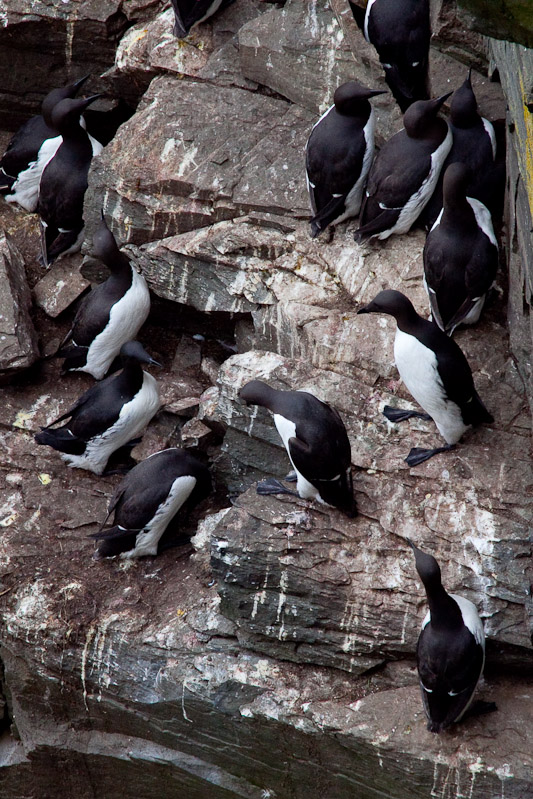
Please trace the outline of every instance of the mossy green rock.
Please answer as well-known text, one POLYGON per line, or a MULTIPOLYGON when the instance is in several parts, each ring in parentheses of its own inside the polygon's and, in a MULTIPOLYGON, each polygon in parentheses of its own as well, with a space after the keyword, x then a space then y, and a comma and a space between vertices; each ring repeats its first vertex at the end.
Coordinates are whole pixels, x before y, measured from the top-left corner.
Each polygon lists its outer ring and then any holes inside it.
POLYGON ((533 47, 533 3, 529 0, 459 0, 459 6, 467 10, 473 15, 475 29, 488 36, 520 43, 528 47, 533 47))

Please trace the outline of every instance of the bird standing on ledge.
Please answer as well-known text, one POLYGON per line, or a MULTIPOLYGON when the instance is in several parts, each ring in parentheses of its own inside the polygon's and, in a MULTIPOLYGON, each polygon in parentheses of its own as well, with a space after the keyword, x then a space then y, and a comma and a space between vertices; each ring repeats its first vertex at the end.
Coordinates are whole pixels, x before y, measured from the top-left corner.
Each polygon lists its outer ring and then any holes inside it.
POLYGON ((375 115, 369 99, 385 92, 370 90, 353 80, 338 87, 334 95, 334 103, 314 126, 306 146, 306 176, 313 216, 311 220, 311 237, 315 237, 330 225, 336 224, 359 213, 363 193, 374 152, 374 137, 375 115))
POLYGON ((428 321, 419 316, 409 299, 399 291, 386 290, 379 293, 374 300, 359 310, 358 314, 383 313, 393 316, 397 323, 394 345, 394 357, 401 379, 414 398, 427 413, 403 410, 385 406, 383 413, 390 421, 397 422, 413 417, 432 419, 448 446, 428 450, 413 448, 405 460, 409 466, 415 466, 439 453, 451 450, 470 427, 493 422, 493 418, 483 404, 474 386, 471 370, 463 353, 455 341, 449 338, 434 322, 428 321))
MULTIPOLYGON (((259 405, 268 409, 274 414, 274 422, 296 472, 298 496, 336 507, 352 518, 358 514, 353 492, 350 444, 345 427, 340 416, 336 410, 306 391, 289 391, 277 390, 258 380, 252 380, 239 391, 239 398, 248 405, 259 405)), ((296 493, 287 489, 277 480, 268 480, 259 484, 257 489, 259 494, 296 493)))

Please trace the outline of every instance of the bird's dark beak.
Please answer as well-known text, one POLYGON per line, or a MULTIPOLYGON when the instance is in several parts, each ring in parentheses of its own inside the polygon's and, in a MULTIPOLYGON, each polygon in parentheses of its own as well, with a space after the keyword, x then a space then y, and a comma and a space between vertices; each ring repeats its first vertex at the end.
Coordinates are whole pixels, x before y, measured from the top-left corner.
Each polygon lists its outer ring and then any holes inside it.
POLYGON ((97 99, 103 96, 102 92, 89 97, 84 99, 84 102, 82 107, 86 108, 86 107, 97 99))
POLYGON ((90 73, 87 74, 76 81, 72 84, 76 91, 76 93, 80 89, 90 76, 90 73))
POLYGON ((386 94, 387 92, 387 90, 372 90, 368 92, 368 96, 370 97, 374 97, 379 95, 386 94))
POLYGON ((374 310, 372 306, 373 306, 373 303, 369 303, 361 308, 357 311, 357 314, 363 314, 370 313, 374 310))
POLYGON ((440 97, 433 101, 433 106, 435 110, 439 110, 447 99, 450 97, 453 92, 451 91, 446 94, 440 97))

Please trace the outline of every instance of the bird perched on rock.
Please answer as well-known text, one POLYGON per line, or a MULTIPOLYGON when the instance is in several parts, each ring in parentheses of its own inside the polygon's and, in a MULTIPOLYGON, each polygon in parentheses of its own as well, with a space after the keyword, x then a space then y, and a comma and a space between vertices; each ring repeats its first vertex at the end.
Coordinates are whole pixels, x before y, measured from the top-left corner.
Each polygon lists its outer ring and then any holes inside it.
POLYGON ((306 173, 311 205, 314 216, 311 220, 311 237, 315 237, 330 224, 335 224, 359 213, 363 191, 373 157, 375 116, 369 98, 385 92, 367 89, 355 81, 350 81, 338 87, 334 95, 334 103, 314 126, 306 146, 306 173))
POLYGON ((160 406, 159 390, 155 379, 141 368, 141 363, 161 365, 147 354, 140 342, 132 341, 123 345, 120 352, 124 368, 119 374, 111 376, 93 386, 81 396, 71 409, 41 430, 36 436, 37 443, 48 445, 63 453, 61 457, 72 467, 85 469, 98 474, 102 474, 112 453, 129 443, 143 430, 160 406), (59 427, 54 426, 67 419, 66 423, 59 427))
POLYGON ((104 377, 123 344, 133 339, 148 317, 150 306, 150 294, 145 280, 125 254, 121 253, 102 213, 102 219, 94 234, 92 252, 111 270, 111 276, 91 291, 82 301, 78 309, 71 329, 62 343, 57 355, 66 358, 63 367, 64 371, 82 371, 90 374, 97 379, 104 377))
POLYGON ((494 421, 475 390, 471 371, 467 361, 459 346, 434 323, 419 316, 409 299, 399 291, 387 290, 380 292, 372 301, 358 311, 358 313, 385 313, 396 318, 397 327, 394 345, 394 357, 401 379, 414 398, 428 414, 385 406, 383 413, 390 421, 398 422, 411 417, 432 418, 442 436, 447 441, 447 446, 429 450, 413 448, 405 460, 411 466, 418 465, 438 453, 451 450, 470 427, 494 421))
POLYGON ((111 497, 107 517, 99 532, 90 536, 98 540, 97 558, 119 555, 123 558, 132 558, 157 554, 159 540, 185 502, 190 509, 208 496, 212 489, 212 485, 209 470, 186 450, 178 448, 171 448, 155 453, 134 467, 124 478, 111 497), (108 529, 104 525, 114 512, 114 525, 108 529))
MULTIPOLYGON (((350 444, 345 427, 337 410, 305 391, 291 391, 277 390, 258 380, 254 380, 241 387, 239 398, 248 405, 259 405, 273 412, 275 425, 283 442, 296 473, 298 495, 302 498, 315 500, 335 507, 352 517, 358 514, 353 492, 350 444)), ((286 493, 295 494, 276 480, 269 480, 259 484, 258 493, 265 494, 286 493)))
POLYGON ((473 324, 478 321, 485 301, 486 294, 493 284, 498 265, 498 247, 492 224, 490 212, 481 202, 466 195, 470 172, 463 163, 456 162, 448 165, 444 178, 444 207, 427 237, 423 253, 425 284, 428 292, 432 317, 441 329, 451 336, 458 324, 473 324))
POLYGON ((65 99, 55 105, 51 113, 52 124, 62 136, 62 142, 54 156, 45 167, 40 181, 37 211, 41 219, 42 256, 44 265, 49 266, 58 256, 78 251, 83 241, 83 202, 86 189, 88 172, 93 155, 93 150, 88 134, 80 124, 80 115, 86 107, 101 95, 95 95, 86 99, 65 99))
POLYGON ((363 28, 365 37, 375 48, 385 72, 385 79, 403 113, 416 100, 428 99, 428 77, 429 45, 431 36, 429 6, 429 0, 368 0, 363 28))
MULTIPOLYGON (((439 733, 462 718, 471 703, 477 685, 483 671, 485 656, 485 641, 483 625, 474 604, 461 596, 447 593, 442 585, 440 568, 435 558, 423 552, 407 539, 414 552, 416 568, 426 591, 429 609, 424 619, 417 646, 417 664, 423 703, 428 721, 427 727, 430 732, 439 733)), ((483 712, 497 709, 493 703, 484 703, 483 712)))
MULTIPOLYGON (((36 211, 39 184, 43 169, 56 152, 61 143, 61 137, 52 125, 51 116, 52 110, 61 100, 74 97, 89 76, 85 76, 80 79, 61 88, 54 89, 47 94, 42 103, 41 114, 30 118, 13 136, 0 162, 0 191, 8 191, 5 201, 17 203, 30 212, 36 211)), ((93 139, 93 146, 101 149, 101 145, 93 139)))
POLYGON ((360 226, 354 237, 359 242, 374 237, 385 239, 391 235, 407 232, 417 218, 433 192, 442 166, 452 144, 452 135, 446 121, 437 114, 449 93, 436 99, 414 102, 404 114, 404 128, 385 143, 375 159, 369 174, 367 189, 360 216, 360 226))
POLYGON ((495 164, 496 152, 496 138, 492 122, 480 116, 471 81, 471 69, 466 80, 451 96, 449 123, 453 138, 452 145, 442 169, 435 189, 420 218, 427 228, 431 228, 440 213, 443 203, 443 177, 448 165, 457 162, 464 163, 470 170, 467 193, 469 197, 479 200, 492 211, 501 207, 505 186, 505 168, 495 164))
POLYGON ((207 19, 213 15, 218 11, 223 9, 230 5, 235 0, 171 0, 174 11, 175 18, 174 33, 178 38, 184 38, 193 27, 207 19))
MULTIPOLYGON (((43 143, 58 136, 58 132, 50 127, 50 113, 54 105, 61 100, 75 95, 88 76, 85 76, 79 80, 64 87, 52 89, 45 97, 41 106, 41 114, 32 117, 23 124, 12 137, 0 161, 0 192, 9 192, 22 173, 26 172, 29 166, 36 161, 43 143)), ((9 202, 17 201, 10 195, 9 202)))

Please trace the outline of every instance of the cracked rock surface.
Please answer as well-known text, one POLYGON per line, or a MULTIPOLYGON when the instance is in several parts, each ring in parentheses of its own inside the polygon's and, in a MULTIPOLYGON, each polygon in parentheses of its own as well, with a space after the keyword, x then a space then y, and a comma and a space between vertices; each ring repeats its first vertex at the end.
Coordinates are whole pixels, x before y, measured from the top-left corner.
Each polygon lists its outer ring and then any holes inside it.
MULTIPOLYGON (((305 141, 339 83, 352 77, 376 89, 385 87, 377 56, 357 29, 345 0, 238 1, 179 42, 172 34, 172 11, 158 2, 48 4, 8 0, 0 39, 35 71, 27 53, 48 36, 70 71, 92 60, 99 85, 138 108, 92 165, 84 212, 88 234, 84 254, 60 261, 47 273, 34 262, 38 248, 37 220, 0 203, 0 222, 9 234, 0 244, 33 288, 36 339, 27 357, 46 356, 3 388, 0 409, 0 771, 1 799, 156 799, 306 799, 322 796, 334 799, 528 799, 533 796, 532 604, 530 419, 522 366, 509 347, 506 311, 508 285, 503 265, 479 325, 455 334, 472 368, 477 389, 496 421, 468 434, 456 449, 410 470, 403 460, 412 446, 432 447, 441 443, 434 424, 419 420, 391 425, 381 414, 384 405, 415 407, 396 373, 392 351, 394 321, 384 316, 357 316, 357 309, 385 287, 404 290, 422 315, 429 311, 422 281, 422 230, 360 248, 353 240, 356 219, 338 226, 331 240, 308 238, 309 211, 303 170, 305 141), (66 467, 56 451, 34 445, 34 432, 64 411, 94 382, 87 374, 59 375, 60 363, 50 357, 69 328, 77 296, 108 273, 90 258, 91 237, 102 208, 124 250, 145 275, 153 294, 152 313, 139 338, 163 367, 157 371, 163 406, 131 454, 138 461, 167 446, 187 446, 210 462, 217 493, 181 524, 192 542, 168 538, 157 559, 93 561, 90 534, 98 529, 120 475, 102 477, 66 467), (487 664, 478 697, 496 702, 499 712, 469 719, 438 737, 427 732, 413 655, 426 604, 406 536, 439 558, 446 587, 476 602, 487 633, 487 664), (305 388, 338 408, 350 436, 359 517, 349 520, 334 509, 290 497, 258 497, 254 485, 268 474, 282 479, 291 466, 268 411, 239 404, 238 388, 257 377, 279 388, 305 388)), ((433 15, 437 36, 431 76, 435 96, 461 85, 469 58, 476 63, 473 79, 482 113, 503 123, 506 99, 487 77, 483 42, 462 32, 455 5, 434 2, 433 15)), ((43 72, 30 95, 23 80, 15 93, 16 114, 33 113, 47 84, 58 82, 45 47, 43 72)), ((378 146, 402 125, 399 112, 387 94, 375 99, 378 146)), ((0 120, 7 103, 0 92, 0 120)))

